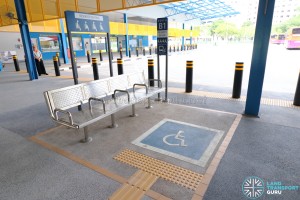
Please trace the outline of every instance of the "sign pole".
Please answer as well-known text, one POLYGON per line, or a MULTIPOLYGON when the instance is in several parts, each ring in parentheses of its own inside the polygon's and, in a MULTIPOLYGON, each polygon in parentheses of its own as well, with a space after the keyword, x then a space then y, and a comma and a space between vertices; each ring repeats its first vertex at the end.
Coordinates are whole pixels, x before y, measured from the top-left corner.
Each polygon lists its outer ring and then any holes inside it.
POLYGON ((108 51, 109 63, 110 75, 112 78, 113 74, 112 59, 111 54, 111 50, 110 37, 110 33, 107 33, 107 43, 108 51))
MULTIPOLYGON (((157 21, 157 44, 158 50, 157 48, 158 60, 158 69, 159 67, 159 56, 161 55, 165 55, 166 57, 166 62, 165 81, 165 100, 164 98, 163 102, 169 102, 168 97, 168 18, 158 18, 157 21)), ((160 78, 159 76, 158 79, 160 78)))
MULTIPOLYGON (((157 55, 157 76, 160 81, 160 57, 158 53, 157 55)), ((160 93, 158 93, 158 98, 155 100, 160 101, 161 101, 160 93)))
MULTIPOLYGON (((72 68, 73 80, 74 78, 74 84, 77 85, 78 83, 78 74, 77 67, 75 61, 73 52, 74 52, 73 44, 72 39, 72 35, 71 30, 69 26, 69 23, 66 23, 67 29, 67 34, 69 43, 70 53, 72 68)), ((69 15, 65 14, 66 18, 66 22, 68 22, 68 16, 69 15)))

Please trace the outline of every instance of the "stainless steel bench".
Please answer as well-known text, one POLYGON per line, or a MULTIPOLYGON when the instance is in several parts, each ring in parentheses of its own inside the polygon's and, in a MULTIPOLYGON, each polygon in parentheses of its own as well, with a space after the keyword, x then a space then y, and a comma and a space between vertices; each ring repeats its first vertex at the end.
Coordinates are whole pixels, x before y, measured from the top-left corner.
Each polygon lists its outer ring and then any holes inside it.
POLYGON ((117 127, 115 120, 115 113, 127 107, 132 106, 132 116, 136 116, 135 108, 135 104, 148 98, 148 104, 147 108, 151 108, 151 104, 150 97, 164 91, 161 81, 156 79, 152 79, 147 81, 153 81, 157 83, 155 87, 149 87, 146 81, 144 72, 137 72, 135 73, 122 75, 99 80, 67 87, 44 92, 44 95, 51 117, 56 123, 79 130, 79 129, 83 128, 84 132, 84 138, 80 142, 89 142, 93 139, 89 136, 87 126, 110 115, 112 123, 110 127, 117 127), (76 109, 79 105, 81 109, 76 109))

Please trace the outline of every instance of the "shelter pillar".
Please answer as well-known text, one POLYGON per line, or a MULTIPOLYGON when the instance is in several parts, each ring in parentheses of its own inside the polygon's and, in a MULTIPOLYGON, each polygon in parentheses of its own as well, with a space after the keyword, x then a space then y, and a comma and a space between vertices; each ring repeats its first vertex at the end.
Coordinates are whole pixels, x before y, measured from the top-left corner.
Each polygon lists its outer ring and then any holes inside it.
POLYGON ((268 50, 269 44, 269 40, 271 31, 272 21, 274 9, 275 0, 259 0, 257 20, 255 33, 253 50, 248 88, 246 103, 245 111, 245 115, 258 116, 259 112, 263 84, 266 64, 268 50))
POLYGON ((127 15, 125 12, 124 14, 123 17, 124 15, 125 30, 126 30, 125 41, 126 55, 127 56, 129 56, 129 44, 128 29, 128 20, 127 15))
MULTIPOLYGON (((183 35, 182 38, 182 48, 184 48, 185 42, 184 41, 185 39, 183 35)), ((182 28, 184 31, 185 26, 183 22, 182 28)))
POLYGON ((62 55, 64 59, 64 63, 66 64, 69 63, 67 48, 68 48, 67 45, 66 39, 67 40, 64 29, 64 25, 63 20, 65 19, 60 19, 60 25, 61 33, 62 49, 62 55))
POLYGON ((28 71, 30 80, 33 80, 38 79, 38 76, 35 63, 32 46, 30 36, 29 30, 26 13, 25 7, 24 0, 14 0, 18 19, 19 23, 19 27, 23 43, 24 50, 25 54, 25 60, 27 61, 28 67, 28 71))

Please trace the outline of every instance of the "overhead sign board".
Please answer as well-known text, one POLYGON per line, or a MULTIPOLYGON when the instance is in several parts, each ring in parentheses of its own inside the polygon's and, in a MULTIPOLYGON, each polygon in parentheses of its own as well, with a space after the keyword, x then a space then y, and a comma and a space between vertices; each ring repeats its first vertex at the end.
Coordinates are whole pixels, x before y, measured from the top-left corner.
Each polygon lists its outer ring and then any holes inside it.
POLYGON ((70 11, 65 11, 66 22, 68 27, 68 30, 72 32, 109 32, 109 19, 107 16, 92 14, 83 13, 70 11))
POLYGON ((168 51, 168 18, 158 18, 157 21, 157 47, 158 55, 167 55, 168 51))

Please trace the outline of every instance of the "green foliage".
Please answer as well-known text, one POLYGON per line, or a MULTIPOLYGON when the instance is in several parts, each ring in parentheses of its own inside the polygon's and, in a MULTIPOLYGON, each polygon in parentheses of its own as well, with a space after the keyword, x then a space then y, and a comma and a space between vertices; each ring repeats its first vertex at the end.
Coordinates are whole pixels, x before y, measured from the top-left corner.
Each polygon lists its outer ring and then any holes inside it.
POLYGON ((300 27, 300 7, 299 7, 296 9, 298 13, 299 14, 295 16, 284 22, 274 26, 272 30, 272 33, 281 34, 285 34, 290 28, 295 27, 300 27))

